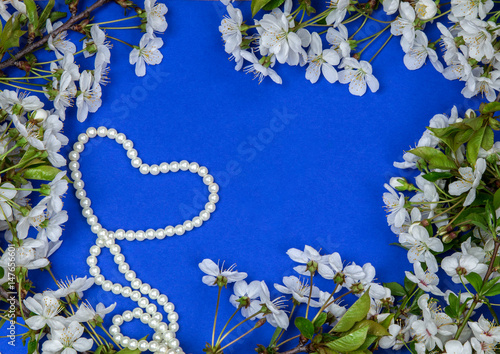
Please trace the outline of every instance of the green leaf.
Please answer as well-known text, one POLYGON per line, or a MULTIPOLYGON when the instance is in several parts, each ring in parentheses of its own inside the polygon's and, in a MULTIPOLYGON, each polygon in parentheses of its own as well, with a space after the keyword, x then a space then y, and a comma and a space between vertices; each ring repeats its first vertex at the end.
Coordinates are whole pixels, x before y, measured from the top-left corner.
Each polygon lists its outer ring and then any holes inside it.
POLYGON ((476 226, 477 226, 484 230, 485 231, 489 231, 488 225, 487 227, 488 222, 484 215, 482 214, 476 213, 472 213, 468 215, 467 220, 468 221, 476 226))
POLYGON ((495 192, 493 200, 493 206, 495 209, 495 210, 499 208, 500 206, 500 189, 499 189, 495 192))
POLYGON ((19 162, 19 164, 20 168, 24 167, 27 163, 28 162, 33 159, 38 155, 40 154, 38 150, 32 146, 30 146, 26 151, 19 162))
POLYGON ((454 175, 448 172, 431 172, 421 176, 425 179, 431 182, 434 182, 440 179, 444 179, 452 177, 454 175))
POLYGON ((347 311, 342 317, 333 329, 333 331, 340 332, 345 332, 349 330, 353 327, 355 323, 364 319, 365 319, 368 312, 370 308, 370 298, 367 290, 347 311))
POLYGON ((366 326, 351 332, 340 338, 326 344, 329 348, 339 352, 344 352, 342 353, 353 351, 359 348, 364 342, 366 338, 369 328, 369 326, 366 326))
POLYGON ((484 295, 487 296, 495 296, 500 294, 500 284, 496 284, 488 290, 484 295))
POLYGON ((132 350, 127 348, 125 348, 116 353, 117 354, 139 354, 142 352, 138 349, 136 349, 132 350))
POLYGON ((381 322, 380 323, 384 328, 388 329, 388 328, 391 324, 393 317, 394 319, 395 314, 393 313, 388 316, 381 322))
POLYGON ((256 14, 258 12, 266 5, 272 0, 252 0, 251 5, 252 16, 253 18, 256 14))
POLYGON ((482 117, 475 117, 477 118, 467 119, 464 122, 464 123, 475 131, 479 130, 482 127, 484 120, 482 117))
POLYGON ((470 138, 474 132, 475 131, 471 129, 467 129, 459 132, 455 135, 453 142, 452 147, 451 147, 454 152, 458 150, 459 147, 469 141, 470 138))
POLYGON ((295 325, 302 335, 307 338, 311 340, 314 335, 314 327, 313 323, 309 320, 303 317, 297 317, 295 320, 295 325))
POLYGON ((477 292, 479 293, 481 289, 483 284, 483 280, 479 274, 472 272, 471 273, 465 276, 465 277, 477 292))
POLYGON ((418 156, 428 161, 433 158, 435 157, 442 156, 446 156, 441 151, 434 148, 428 147, 418 147, 409 151, 408 152, 418 156))
POLYGON ((470 164, 475 165, 479 151, 479 149, 482 143, 485 132, 485 127, 483 127, 478 130, 474 132, 469 141, 467 144, 466 151, 467 160, 468 160, 470 164))
POLYGON ((3 278, 5 274, 4 268, 2 267, 0 267, 0 278, 3 278))
POLYGON ((491 127, 486 127, 481 145, 481 147, 485 150, 489 150, 493 147, 494 143, 494 133, 491 127))
POLYGON ((55 1, 56 0, 49 0, 49 1, 41 14, 39 18, 39 26, 45 26, 46 22, 47 18, 48 19, 52 9, 54 7, 55 1))
POLYGON ((36 167, 27 169, 23 172, 23 177, 27 179, 41 180, 48 181, 52 181, 55 177, 61 170, 52 166, 46 165, 36 167))
POLYGON ((494 278, 489 280, 483 287, 482 290, 483 292, 487 292, 490 289, 500 280, 500 276, 498 276, 494 278))
POLYGON ((93 354, 101 354, 102 350, 104 349, 104 345, 100 345, 94 352, 93 354))
POLYGON ((363 321, 356 323, 354 327, 353 326, 353 330, 356 330, 363 327, 368 327, 368 334, 378 336, 378 337, 390 335, 390 334, 385 327, 378 323, 372 320, 363 320, 363 321))
POLYGON ((456 169, 457 167, 455 163, 441 151, 433 148, 427 147, 418 147, 409 151, 409 152, 414 154, 422 158, 428 162, 430 168, 449 169, 456 169))
MULTIPOLYGON (((352 352, 349 353, 352 354, 357 352, 364 353, 364 350, 368 349, 379 337, 377 336, 368 334, 364 342, 356 351, 352 352)), ((370 351, 369 353, 371 353, 370 351)))
POLYGON ((271 0, 262 8, 265 10, 270 11, 280 6, 284 3, 285 0, 271 0))
POLYGON ((30 339, 30 341, 28 343, 27 354, 33 354, 37 348, 38 344, 38 342, 34 339, 30 339))
POLYGON ((500 102, 492 102, 485 105, 484 106, 482 110, 482 113, 488 113, 495 112, 500 110, 500 102))
POLYGON ((54 11, 50 13, 49 18, 51 21, 53 23, 60 19, 65 18, 67 15, 67 13, 65 12, 54 11))
POLYGON ((38 16, 37 7, 34 1, 32 0, 24 0, 24 2, 26 6, 27 16, 29 20, 30 23, 36 28, 38 28, 38 16))
POLYGON ((429 160, 429 168, 434 169, 442 169, 449 170, 456 169, 457 167, 456 163, 454 162, 449 158, 444 155, 444 156, 435 157, 429 160))
POLYGON ((403 286, 396 282, 390 282, 388 283, 383 283, 384 287, 388 288, 391 290, 391 294, 394 296, 404 296, 407 294, 403 286))
POLYGON ((458 316, 458 315, 455 310, 452 306, 448 306, 444 308, 445 313, 452 318, 457 318, 458 316))
POLYGON ((314 320, 313 324, 316 331, 319 327, 320 327, 325 323, 327 318, 327 314, 324 312, 322 312, 322 313, 318 315, 318 317, 314 320))
POLYGON ((411 294, 414 289, 416 285, 415 283, 414 283, 409 279, 405 276, 404 281, 404 287, 405 291, 409 294, 411 294))
POLYGON ((282 330, 282 328, 278 327, 277 327, 274 332, 270 342, 270 345, 277 344, 275 343, 278 337, 282 330))
POLYGON ((20 16, 15 16, 11 16, 7 22, 6 22, 4 27, 0 36, 0 53, 4 53, 9 49, 15 47, 19 47, 19 40, 27 31, 21 31, 20 16))

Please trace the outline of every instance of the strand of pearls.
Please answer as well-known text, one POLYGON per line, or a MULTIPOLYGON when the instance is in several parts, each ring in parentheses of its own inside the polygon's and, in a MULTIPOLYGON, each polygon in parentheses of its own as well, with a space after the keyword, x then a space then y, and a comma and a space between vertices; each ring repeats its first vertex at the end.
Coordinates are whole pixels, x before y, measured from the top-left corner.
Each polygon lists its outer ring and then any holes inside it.
POLYGON ((179 328, 178 319, 174 304, 169 301, 167 296, 147 283, 143 283, 125 260, 120 247, 114 240, 140 241, 156 239, 162 239, 176 235, 182 235, 186 232, 200 226, 210 218, 211 213, 215 211, 215 205, 219 199, 218 193, 219 187, 214 181, 213 176, 208 173, 208 169, 195 162, 182 161, 149 165, 142 162, 132 141, 127 139, 125 135, 114 130, 102 126, 98 128, 91 127, 78 136, 78 140, 73 146, 73 151, 69 154, 71 175, 74 182, 75 193, 83 209, 82 214, 87 220, 92 232, 97 235, 96 243, 90 249, 90 255, 87 259, 90 275, 94 277, 96 284, 101 286, 104 291, 110 291, 117 295, 121 295, 136 302, 138 306, 132 311, 127 311, 113 317, 109 332, 120 346, 135 350, 156 352, 162 354, 184 354, 175 336, 179 328), (122 145, 131 161, 131 165, 142 173, 156 175, 169 172, 188 171, 202 177, 204 184, 208 186, 210 194, 204 210, 191 220, 186 220, 182 225, 168 226, 164 228, 133 231, 120 229, 112 231, 103 228, 91 207, 91 201, 85 191, 79 164, 80 153, 84 151, 85 145, 90 139, 96 137, 106 137, 113 140, 122 145), (105 247, 109 249, 119 270, 131 286, 124 286, 106 279, 101 273, 101 269, 97 265, 97 258, 105 247), (129 322, 136 319, 147 325, 155 331, 151 341, 133 339, 121 333, 120 326, 125 322, 129 322), (158 306, 149 300, 154 300, 167 314, 168 325, 164 320, 162 313, 158 311, 158 306))

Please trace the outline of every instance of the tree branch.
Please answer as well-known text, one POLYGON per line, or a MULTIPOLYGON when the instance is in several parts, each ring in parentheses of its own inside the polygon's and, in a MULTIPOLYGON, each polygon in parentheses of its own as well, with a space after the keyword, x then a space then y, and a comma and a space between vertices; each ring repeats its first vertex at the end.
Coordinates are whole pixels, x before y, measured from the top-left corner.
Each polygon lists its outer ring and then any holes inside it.
POLYGON ((50 36, 54 36, 61 32, 68 30, 75 24, 80 21, 89 16, 90 13, 96 9, 111 1, 112 0, 98 0, 85 10, 79 14, 75 16, 71 16, 68 21, 58 28, 51 33, 46 35, 38 41, 27 45, 21 50, 12 57, 11 58, 0 63, 0 71, 8 67, 15 65, 16 62, 27 54, 41 47, 46 44, 50 36))
POLYGON ((30 313, 30 309, 29 311, 25 306, 20 306, 20 304, 17 298, 15 297, 11 298, 11 295, 8 294, 7 291, 0 287, 0 297, 6 299, 4 300, 10 301, 14 300, 14 305, 19 309, 23 308, 22 309, 24 313, 25 317, 29 317, 30 313))
POLYGON ((304 353, 308 353, 309 346, 307 345, 300 345, 296 347, 287 351, 279 353, 280 354, 291 354, 304 353))

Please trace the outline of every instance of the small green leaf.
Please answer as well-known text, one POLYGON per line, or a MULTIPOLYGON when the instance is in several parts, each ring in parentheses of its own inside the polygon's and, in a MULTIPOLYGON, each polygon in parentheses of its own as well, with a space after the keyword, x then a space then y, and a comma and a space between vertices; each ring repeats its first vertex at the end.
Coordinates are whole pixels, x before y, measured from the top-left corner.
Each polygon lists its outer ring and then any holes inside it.
POLYGON ((494 143, 494 133, 491 127, 486 127, 481 145, 481 147, 485 150, 489 150, 493 147, 494 143))
POLYGON ((487 225, 488 223, 486 219, 482 214, 476 213, 472 213, 470 214, 469 214, 466 221, 467 221, 479 227, 485 231, 488 231, 489 229, 487 225))
POLYGON ((104 345, 100 345, 94 352, 93 354, 101 354, 102 351, 104 347, 104 345))
POLYGON ((38 16, 37 7, 34 1, 32 0, 24 0, 24 2, 26 6, 27 17, 28 17, 30 23, 36 28, 38 28, 38 16))
POLYGON ((467 160, 472 164, 475 165, 479 151, 479 149, 482 143, 485 132, 485 127, 483 127, 478 130, 474 132, 469 141, 467 144, 466 151, 467 160))
POLYGON ((41 14, 39 18, 39 26, 45 26, 46 22, 47 18, 48 19, 52 9, 54 7, 55 1, 56 0, 49 0, 49 1, 41 14))
POLYGON ((277 327, 274 332, 270 342, 270 345, 277 344, 275 343, 278 337, 282 330, 282 328, 278 327, 277 327))
POLYGON ((353 330, 356 330, 363 327, 368 327, 368 334, 378 336, 378 337, 390 335, 390 334, 385 327, 380 324, 372 320, 364 320, 359 322, 354 325, 353 330))
POLYGON ((127 348, 125 348, 116 353, 117 354, 141 354, 141 351, 138 349, 134 349, 134 350, 127 348))
POLYGON ((479 293, 482 287, 483 281, 483 280, 479 274, 472 272, 471 273, 465 276, 465 277, 477 292, 479 293))
POLYGON ((457 165, 451 159, 446 156, 441 156, 432 158, 428 161, 429 163, 429 168, 434 169, 440 169, 449 170, 456 169, 457 165))
POLYGON ((34 339, 32 337, 28 343, 27 354, 33 354, 37 348, 38 344, 38 342, 34 339))
POLYGON ((3 278, 5 274, 4 268, 2 267, 0 267, 0 278, 3 278))
POLYGON ((347 311, 342 317, 333 329, 333 331, 340 332, 345 332, 349 330, 353 327, 355 323, 364 319, 365 319, 368 312, 370 308, 370 300, 369 293, 367 290, 347 311))
POLYGON ((440 179, 444 179, 452 177, 454 175, 448 172, 431 172, 421 176, 428 181, 433 182, 434 182, 440 179))
POLYGON ((27 179, 41 180, 48 181, 52 181, 55 177, 61 170, 52 166, 46 165, 36 167, 27 169, 23 172, 23 177, 27 179))
POLYGON ((380 323, 384 328, 388 329, 388 328, 391 324, 393 319, 395 315, 394 313, 388 316, 381 322, 380 323))
POLYGON ((391 294, 394 296, 404 296, 407 294, 403 286, 396 282, 390 282, 388 283, 383 283, 384 287, 388 288, 391 290, 391 294))
POLYGON ((295 320, 295 325, 302 335, 307 338, 311 340, 314 335, 314 327, 313 323, 309 320, 303 317, 297 317, 295 320))
MULTIPOLYGON (((379 337, 377 336, 368 334, 364 342, 356 351, 352 352, 350 352, 350 354, 357 353, 364 353, 364 350, 368 349, 379 337)), ((370 351, 369 353, 371 353, 370 351)))
POLYGON ((409 152, 414 154, 424 159, 429 163, 429 167, 433 168, 446 169, 456 169, 457 167, 455 163, 440 150, 429 147, 418 147, 409 151, 409 152))
POLYGON ((484 295, 487 296, 495 296, 500 294, 500 284, 496 284, 488 290, 484 295))
POLYGON ((466 125, 470 127, 475 131, 479 130, 482 127, 484 120, 482 117, 477 117, 470 119, 466 119, 464 122, 466 125))
POLYGON ((322 313, 318 315, 318 317, 314 320, 313 324, 316 331, 319 327, 320 327, 325 323, 327 318, 327 314, 324 312, 322 312, 322 313))
POLYGON ((452 306, 448 306, 444 308, 445 313, 452 318, 457 318, 458 316, 455 310, 452 306))
POLYGON ((500 206, 500 189, 499 189, 495 192, 493 200, 493 206, 495 209, 495 210, 499 208, 500 206))
POLYGON ((340 338, 325 344, 330 348, 336 351, 345 353, 346 352, 350 352, 355 350, 359 348, 364 342, 366 338, 368 332, 369 326, 366 326, 351 332, 340 338))
POLYGON ((454 137, 452 149, 454 152, 458 150, 459 147, 469 141, 470 138, 474 132, 475 131, 471 129, 467 129, 459 132, 454 137))
POLYGON ((488 113, 495 112, 500 110, 500 102, 492 102, 485 105, 484 106, 482 110, 482 113, 488 113))
POLYGON ((67 15, 67 13, 65 12, 54 11, 50 13, 49 18, 51 21, 53 23, 60 19, 65 18, 67 15))
POLYGON ((277 8, 283 4, 285 0, 271 0, 262 8, 265 10, 270 11, 276 8, 277 8))
POLYGON ((252 0, 251 5, 252 16, 253 18, 256 14, 258 12, 266 5, 272 0, 252 0))

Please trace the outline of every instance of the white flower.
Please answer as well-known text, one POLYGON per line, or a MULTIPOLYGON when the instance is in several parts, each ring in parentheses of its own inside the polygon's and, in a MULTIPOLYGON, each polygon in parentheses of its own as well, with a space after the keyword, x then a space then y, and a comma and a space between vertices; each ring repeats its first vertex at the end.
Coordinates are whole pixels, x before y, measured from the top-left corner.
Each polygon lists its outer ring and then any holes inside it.
POLYGON ((49 257, 55 252, 59 249, 63 241, 62 240, 54 242, 48 240, 47 235, 42 233, 39 233, 36 240, 42 242, 42 245, 36 249, 36 257, 37 259, 48 260, 49 257))
POLYGON ((230 283, 242 280, 247 277, 247 273, 235 271, 234 269, 236 265, 235 264, 226 270, 223 269, 224 264, 220 267, 211 260, 209 259, 204 259, 199 265, 200 270, 201 270, 208 275, 202 277, 202 282, 209 286, 224 286, 228 283, 230 283))
POLYGON ((437 21, 437 27, 441 33, 441 43, 444 48, 445 53, 444 53, 443 57, 446 63, 450 65, 451 61, 458 52, 458 49, 455 40, 455 36, 453 36, 449 29, 441 23, 437 21))
POLYGON ((379 341, 380 348, 387 349, 391 348, 394 350, 400 350, 409 339, 409 331, 404 331, 399 324, 391 324, 387 329, 390 335, 388 336, 381 337, 379 341))
POLYGON ((70 72, 64 71, 59 82, 55 79, 54 83, 59 86, 54 87, 58 92, 54 100, 54 106, 58 115, 63 121, 65 118, 65 112, 66 108, 72 106, 72 100, 75 96, 77 92, 76 86, 73 80, 70 72))
POLYGON ((409 248, 407 256, 410 263, 421 262, 426 262, 429 271, 435 273, 438 269, 437 261, 431 251, 438 252, 443 252, 444 247, 440 239, 435 237, 431 238, 426 229, 422 226, 417 224, 411 226, 408 233, 401 234, 399 240, 403 246, 409 248))
MULTIPOLYGON (((55 52, 57 58, 61 58, 65 53, 69 53, 73 54, 76 52, 76 48, 75 44, 68 40, 66 40, 67 32, 65 31, 60 31, 56 36, 50 35, 47 44, 50 49, 55 52)), ((47 19, 46 24, 47 33, 50 34, 57 29, 63 25, 63 24, 60 20, 52 25, 50 19, 47 19)))
POLYGON ((242 39, 241 27, 243 20, 242 14, 240 9, 235 9, 232 4, 228 4, 227 9, 229 17, 225 16, 221 22, 221 25, 219 26, 219 30, 222 34, 223 39, 225 42, 225 49, 226 53, 232 53, 241 45, 242 39))
POLYGON ((472 75, 468 78, 467 84, 461 92, 466 98, 471 98, 476 95, 480 93, 487 98, 488 102, 492 102, 496 99, 496 95, 495 91, 500 91, 500 72, 499 70, 495 70, 491 72, 485 76, 483 76, 484 67, 477 67, 472 70, 472 75))
POLYGON ((337 303, 333 301, 333 296, 331 296, 331 293, 320 291, 319 293, 319 297, 318 301, 321 307, 325 305, 327 305, 323 311, 329 313, 334 316, 336 320, 338 320, 344 315, 347 310, 344 306, 341 306, 337 303))
POLYGON ((56 175, 52 181, 48 183, 48 187, 50 188, 50 192, 48 196, 44 197, 42 202, 46 204, 49 212, 57 213, 61 211, 63 204, 61 198, 62 195, 67 191, 68 187, 68 182, 64 178, 66 175, 66 171, 61 171, 56 175))
POLYGON ((65 135, 60 132, 63 128, 63 124, 58 115, 54 114, 50 114, 43 122, 42 125, 45 131, 44 136, 44 141, 48 136, 53 135, 59 140, 62 145, 68 144, 69 140, 65 135))
POLYGON ((294 267, 295 271, 302 275, 309 276, 317 270, 319 274, 328 274, 332 272, 328 265, 328 256, 321 256, 318 251, 310 246, 306 245, 303 251, 293 248, 289 249, 286 253, 292 260, 298 263, 305 264, 305 265, 298 266, 294 267))
POLYGON ((409 47, 411 47, 415 38, 415 29, 414 25, 415 17, 415 12, 413 8, 410 3, 406 2, 402 2, 400 5, 399 15, 394 22, 391 23, 391 34, 398 36, 402 35, 409 47))
POLYGON ((61 212, 53 213, 49 214, 46 225, 42 224, 39 227, 41 228, 40 233, 46 237, 50 240, 54 242, 58 241, 62 234, 62 228, 60 225, 64 223, 68 220, 68 215, 66 211, 59 211, 61 212))
POLYGON ((354 95, 361 96, 366 92, 366 86, 368 86, 373 93, 379 90, 379 82, 372 74, 372 69, 371 64, 366 61, 359 61, 353 58, 343 58, 339 68, 345 68, 338 73, 339 82, 344 84, 349 83, 349 92, 354 95))
POLYGON ((311 44, 308 55, 308 61, 309 65, 306 71, 306 77, 311 83, 315 83, 319 78, 321 72, 328 82, 333 83, 338 80, 338 75, 333 65, 337 65, 340 61, 340 57, 336 51, 332 49, 323 50, 321 38, 319 36, 315 31, 312 35, 311 44))
POLYGON ((288 276, 283 278, 283 283, 285 286, 278 284, 274 284, 275 289, 284 294, 290 294, 294 297, 292 298, 299 303, 306 303, 310 302, 310 306, 315 307, 319 307, 321 306, 317 301, 313 300, 309 300, 309 296, 311 293, 311 298, 318 298, 320 289, 315 286, 312 287, 308 286, 306 282, 301 280, 295 276, 288 276))
POLYGON ((252 53, 245 51, 241 51, 241 56, 252 64, 246 66, 244 69, 246 73, 254 73, 254 78, 258 78, 260 84, 264 78, 268 76, 276 83, 281 84, 282 80, 280 76, 272 69, 261 64, 260 63, 258 58, 252 53))
POLYGON ((480 341, 486 343, 496 343, 500 342, 500 326, 495 326, 481 315, 477 322, 469 321, 468 325, 473 332, 475 337, 480 341))
POLYGON ((326 35, 326 40, 331 44, 333 49, 342 57, 349 57, 350 55, 351 49, 349 41, 349 37, 347 28, 343 24, 339 24, 337 29, 329 28, 326 35))
MULTIPOLYGON (((47 247, 47 242, 42 240, 37 239, 27 238, 22 241, 22 245, 18 247, 15 247, 15 261, 16 267, 22 267, 28 269, 38 269, 46 267, 49 263, 46 247, 47 247)), ((0 266, 5 268, 12 263, 8 252, 5 252, 0 259, 0 266)))
POLYGON ((451 0, 451 11, 454 16, 460 19, 464 18, 470 20, 477 19, 478 15, 481 20, 485 18, 488 12, 493 8, 494 4, 492 0, 484 0, 479 1, 471 0, 451 0))
POLYGON ((431 19, 435 16, 437 12, 437 8, 436 3, 432 0, 418 0, 415 6, 415 9, 417 16, 421 19, 426 21, 431 19))
POLYGON ((430 292, 435 295, 444 296, 444 294, 437 286, 439 283, 439 277, 434 273, 432 273, 428 270, 424 271, 420 263, 421 262, 416 262, 412 265, 414 265, 414 275, 410 272, 406 271, 405 273, 407 278, 414 283, 418 285, 420 289, 424 290, 426 292, 430 292))
POLYGON ((356 296, 361 296, 369 287, 369 293, 371 298, 376 299, 382 299, 386 297, 386 292, 385 288, 381 285, 373 282, 375 278, 376 272, 375 268, 369 263, 363 265, 362 269, 365 276, 361 279, 357 280, 351 277, 346 277, 344 285, 346 289, 352 290, 356 289, 356 296))
POLYGON ((495 348, 497 344, 496 342, 491 343, 483 342, 480 341, 476 338, 474 337, 470 339, 470 340, 472 347, 476 352, 478 354, 495 354, 495 348))
POLYGON ((471 167, 463 167, 459 168, 459 172, 461 176, 460 180, 454 182, 449 185, 449 192, 451 195, 458 196, 468 191, 468 193, 463 205, 466 206, 470 205, 476 198, 476 189, 481 181, 482 176, 485 171, 486 167, 486 162, 484 158, 479 158, 476 162, 475 170, 473 171, 471 167))
POLYGON ((333 27, 337 27, 344 19, 346 15, 347 9, 349 5, 349 0, 328 0, 328 8, 331 9, 326 19, 326 23, 329 25, 333 24, 333 27))
POLYGON ((41 296, 43 294, 38 294, 33 297, 26 298, 23 303, 30 311, 36 314, 35 316, 31 316, 26 320, 26 324, 33 330, 37 330, 41 329, 47 325, 53 330, 64 328, 63 322, 63 317, 58 315, 63 309, 58 299, 50 295, 41 296))
POLYGON ((62 145, 60 140, 58 140, 54 134, 45 134, 44 139, 45 150, 47 151, 49 160, 54 167, 60 167, 66 165, 66 159, 62 155, 58 153, 62 145))
MULTIPOLYGON (((12 108, 17 105, 21 108, 23 112, 30 112, 42 108, 44 105, 37 96, 29 96, 28 93, 22 93, 20 94, 16 91, 6 90, 2 90, 0 93, 0 108, 5 109, 8 113, 12 113, 12 108)), ((17 113, 21 114, 20 112, 17 113)))
POLYGON ((270 299, 270 295, 269 290, 265 282, 261 281, 260 299, 262 303, 268 310, 264 315, 268 323, 275 327, 279 327, 285 330, 287 329, 289 324, 289 320, 287 314, 281 308, 279 298, 272 301, 270 299))
POLYGON ((388 224, 397 227, 401 227, 409 217, 408 212, 405 207, 405 196, 401 193, 397 194, 395 190, 387 184, 384 184, 384 186, 390 193, 385 192, 383 195, 383 200, 385 204, 386 209, 389 214, 387 217, 388 224))
POLYGON ((104 31, 100 29, 98 25, 93 25, 90 31, 91 39, 85 39, 83 45, 86 50, 83 53, 86 59, 91 56, 96 55, 95 62, 95 66, 96 68, 104 64, 104 63, 109 64, 110 62, 110 50, 111 44, 106 41, 106 35, 104 31))
POLYGON ((87 301, 87 303, 83 302, 74 315, 66 319, 67 324, 73 321, 82 322, 87 322, 99 316, 100 319, 104 319, 106 314, 110 313, 116 306, 116 302, 106 308, 102 303, 98 303, 95 311, 92 307, 87 301))
POLYGON ((159 50, 163 45, 163 40, 155 37, 149 33, 145 33, 140 41, 139 47, 134 48, 131 52, 129 56, 129 60, 130 64, 135 65, 135 71, 136 75, 140 77, 145 75, 146 71, 146 64, 151 65, 155 65, 159 64, 163 60, 163 56, 159 50))
POLYGON ((96 112, 102 103, 101 99, 102 93, 99 83, 95 81, 91 72, 86 70, 82 72, 80 79, 80 93, 77 97, 76 101, 76 105, 78 108, 77 117, 78 121, 82 122, 86 120, 89 111, 92 113, 96 112))
POLYGON ((481 61, 484 57, 488 60, 492 59, 494 55, 494 49, 492 43, 492 37, 488 27, 490 26, 496 27, 495 23, 490 23, 477 19, 471 20, 463 20, 459 22, 462 29, 459 33, 468 47, 468 53, 471 58, 481 61))
POLYGON ((12 208, 9 203, 16 195, 18 191, 14 190, 15 186, 8 182, 0 185, 0 220, 9 220, 12 214, 12 208))
POLYGON ((73 293, 77 294, 80 299, 83 297, 83 292, 90 288, 94 283, 94 278, 85 276, 84 278, 80 277, 69 279, 65 281, 59 281, 57 284, 59 288, 58 290, 54 292, 54 296, 59 297, 65 297, 73 293))
MULTIPOLYGON (((237 308, 242 304, 241 311, 242 315, 247 318, 259 312, 261 308, 259 297, 261 289, 261 285, 260 281, 253 281, 249 284, 244 280, 240 280, 235 283, 233 289, 235 293, 231 295, 229 300, 231 304, 237 308), (243 302, 237 301, 239 300, 243 302)), ((259 315, 252 318, 255 319, 262 316, 259 315)))
POLYGON ((17 237, 20 239, 24 239, 27 237, 30 226, 37 228, 46 218, 45 211, 47 206, 41 202, 41 203, 31 209, 27 215, 22 217, 19 221, 16 227, 17 233, 17 237))
POLYGON ((472 272, 479 274, 482 278, 487 271, 487 265, 479 262, 479 261, 474 255, 464 254, 460 252, 457 252, 452 255, 446 257, 442 260, 441 267, 452 279, 453 283, 463 283, 467 284, 470 282, 464 277, 472 272))
POLYGON ((44 354, 75 354, 78 352, 83 352, 91 349, 93 345, 93 340, 84 338, 81 337, 84 331, 84 327, 74 320, 69 326, 60 330, 52 330, 50 339, 43 343, 42 348, 44 354))
POLYGON ((443 66, 439 60, 437 55, 434 49, 428 47, 428 41, 427 37, 424 32, 420 31, 416 31, 415 35, 415 39, 413 45, 405 55, 404 58, 404 63, 406 67, 410 70, 415 70, 421 68, 425 62, 428 56, 435 69, 439 72, 443 72, 443 66))
POLYGON ((422 354, 427 351, 424 349, 431 350, 437 345, 441 350, 443 347, 442 342, 438 335, 438 330, 437 326, 431 318, 424 316, 424 320, 418 320, 413 323, 411 327, 415 338, 417 342, 415 346, 417 353, 422 354))
POLYGON ((11 118, 14 125, 20 134, 25 137, 29 144, 35 148, 39 150, 44 150, 44 144, 40 139, 40 135, 39 126, 30 121, 25 124, 21 123, 17 115, 12 115, 11 118))
POLYGON ((158 32, 164 32, 167 28, 168 25, 165 18, 165 14, 167 13, 168 9, 166 5, 162 3, 155 4, 157 0, 145 0, 144 5, 145 3, 145 10, 147 14, 147 18, 146 31, 151 34, 155 31, 158 32))
MULTIPOLYGON (((450 65, 443 70, 443 75, 446 79, 450 80, 454 80, 458 79, 461 81, 467 81, 471 78, 472 74, 472 68, 466 56, 462 54, 457 52, 454 57, 450 61, 448 65, 450 65)), ((475 80, 473 79, 471 83, 475 86, 475 80)))
POLYGON ((447 354, 472 354, 472 348, 470 343, 466 341, 463 345, 459 340, 450 340, 445 343, 445 349, 447 354))

